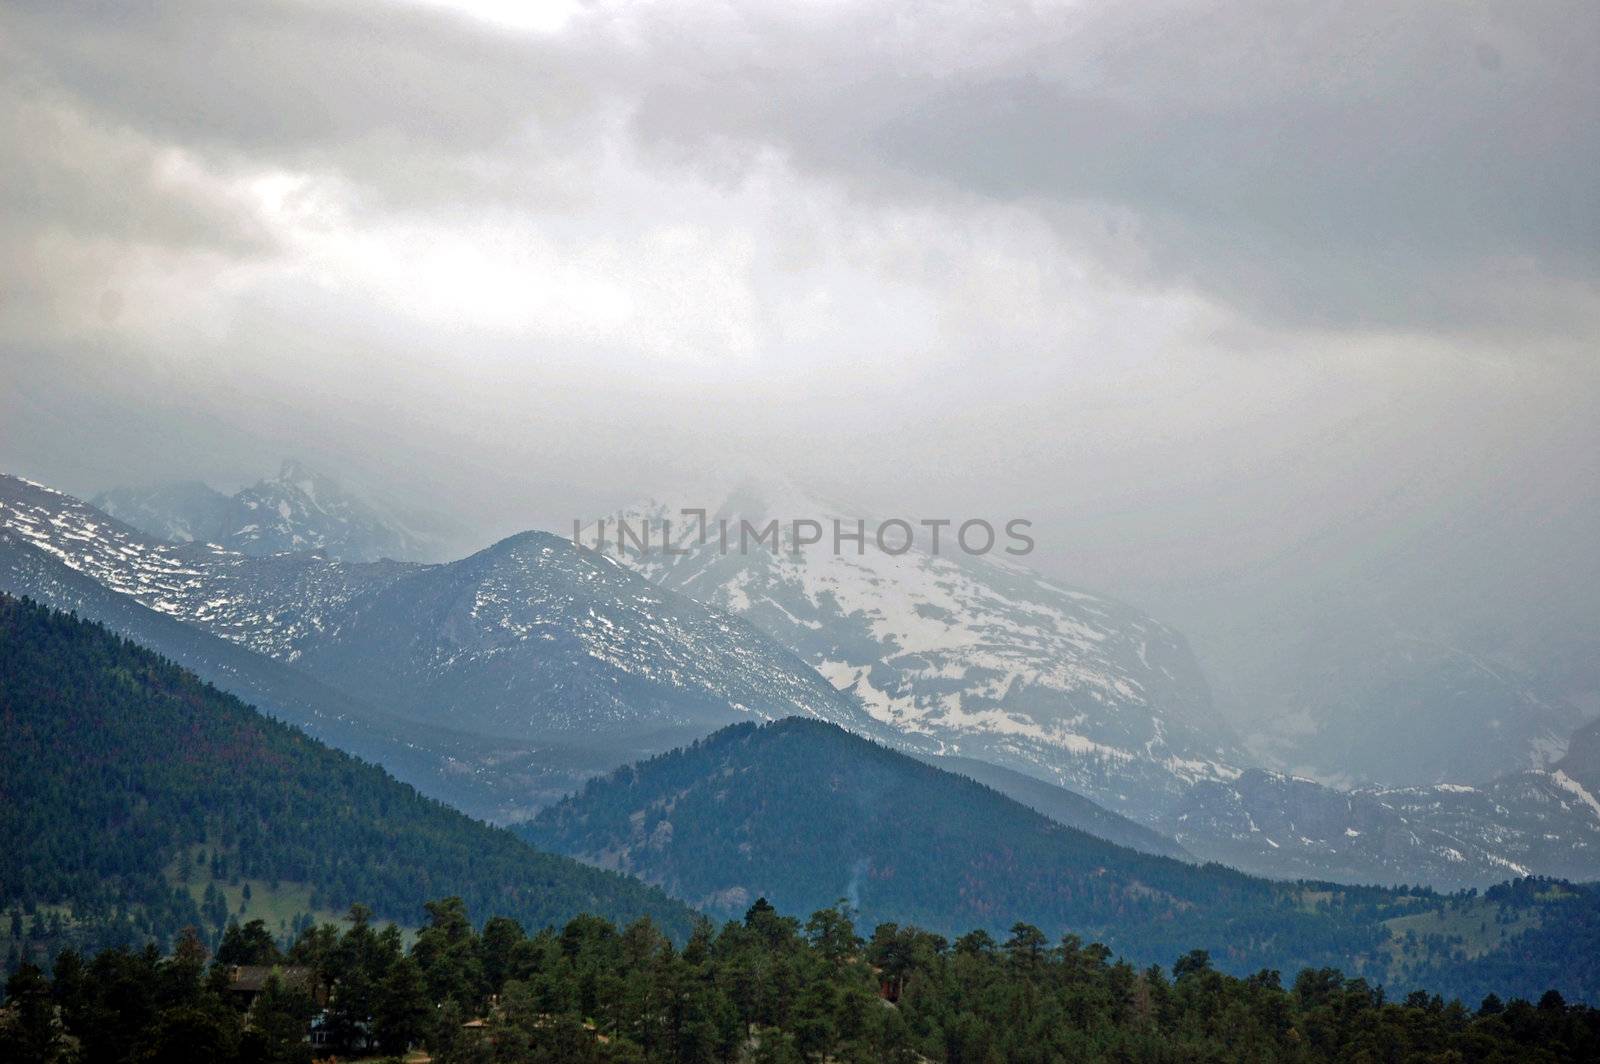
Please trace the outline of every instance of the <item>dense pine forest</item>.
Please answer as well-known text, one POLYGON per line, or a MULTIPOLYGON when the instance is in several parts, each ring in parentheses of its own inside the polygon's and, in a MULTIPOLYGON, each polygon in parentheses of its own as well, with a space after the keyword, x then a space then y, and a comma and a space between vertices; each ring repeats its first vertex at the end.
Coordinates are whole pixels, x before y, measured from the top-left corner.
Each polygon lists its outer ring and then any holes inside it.
POLYGON ((281 954, 261 925, 230 926, 210 963, 197 937, 183 937, 169 958, 152 949, 60 954, 49 974, 26 964, 7 981, 8 1004, 0 1022, 0 1058, 18 1064, 160 1062, 307 1062, 315 1057, 397 1057, 420 1045, 440 1064, 631 1062, 947 1062, 951 1064, 1087 1060, 1162 1061, 1582 1061, 1600 1058, 1600 1013, 1549 993, 1536 1002, 1490 998, 1470 1008, 1420 991, 1400 1000, 1331 969, 1306 970, 1287 980, 1270 969, 1241 979, 1217 972, 1199 950, 1163 967, 1136 968, 1072 936, 1052 942, 1033 926, 1018 923, 1000 940, 980 930, 954 940, 886 923, 863 939, 844 908, 818 911, 803 924, 758 900, 740 921, 699 925, 680 949, 646 919, 623 927, 589 916, 529 935, 517 922, 497 917, 476 930, 459 898, 429 904, 429 920, 407 952, 398 928, 375 929, 359 907, 344 930, 328 925, 307 929, 281 954), (269 971, 257 994, 238 993, 239 964, 269 971))
POLYGON ((0 870, 0 934, 11 967, 64 946, 170 944, 181 928, 195 925, 212 945, 231 915, 271 913, 273 934, 292 933, 316 914, 333 915, 360 901, 382 917, 414 923, 428 897, 457 893, 476 906, 542 926, 593 911, 625 922, 647 913, 681 941, 692 924, 691 910, 632 880, 537 851, 508 832, 485 825, 423 796, 380 770, 261 715, 156 655, 96 626, 23 600, 0 596, 0 870))

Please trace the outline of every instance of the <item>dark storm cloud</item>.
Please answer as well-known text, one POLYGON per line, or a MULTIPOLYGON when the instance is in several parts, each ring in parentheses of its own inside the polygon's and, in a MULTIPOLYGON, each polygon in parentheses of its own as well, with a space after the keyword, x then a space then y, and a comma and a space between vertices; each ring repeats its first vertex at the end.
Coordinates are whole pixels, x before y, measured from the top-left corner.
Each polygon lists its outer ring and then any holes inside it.
POLYGON ((644 68, 668 73, 641 92, 640 129, 680 151, 697 139, 777 140, 803 163, 877 189, 896 179, 1035 206, 1109 263, 1164 284, 1195 285, 1269 319, 1312 325, 1456 329, 1468 325, 1563 328, 1592 318, 1600 252, 1600 8, 1582 1, 1503 4, 1372 1, 1331 5, 1236 1, 1219 4, 1146 3, 1058 8, 877 5, 829 16, 724 15, 672 33, 663 14, 642 35, 660 39, 671 60, 644 68))
POLYGON ((1024 205, 1052 223, 1072 248, 1129 278, 1218 297, 1267 323, 1323 327, 1560 330, 1593 323, 1600 268, 1600 102, 1600 9, 1582 0, 1491 5, 1425 0, 1318 5, 1242 1, 1201 6, 1161 2, 1101 7, 961 4, 598 8, 559 35, 523 35, 411 5, 342 3, 11 5, 6 16, 7 92, 204 153, 218 165, 333 169, 361 183, 372 205, 525 197, 539 180, 523 166, 529 151, 549 160, 592 138, 603 115, 629 114, 636 134, 663 154, 731 181, 763 149, 875 198, 964 197, 1024 205))

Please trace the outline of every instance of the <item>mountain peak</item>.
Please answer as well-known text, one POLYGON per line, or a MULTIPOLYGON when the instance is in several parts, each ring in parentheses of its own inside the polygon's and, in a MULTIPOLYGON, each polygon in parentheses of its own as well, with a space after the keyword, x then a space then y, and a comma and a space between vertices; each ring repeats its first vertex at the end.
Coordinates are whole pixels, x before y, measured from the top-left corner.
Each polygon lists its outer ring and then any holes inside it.
POLYGON ((313 475, 306 468, 298 459, 286 458, 281 461, 280 470, 277 479, 281 481, 292 481, 313 475))
POLYGON ((297 459, 285 458, 281 464, 279 473, 275 481, 267 482, 294 488, 315 502, 333 501, 343 494, 339 484, 332 478, 308 467, 297 459))
POLYGON ((1128 607, 1090 593, 1063 588, 1004 558, 993 542, 983 556, 962 550, 956 529, 946 524, 936 548, 928 528, 917 525, 910 550, 896 551, 881 546, 869 519, 859 549, 845 540, 866 516, 829 506, 788 478, 759 472, 734 481, 722 494, 641 507, 615 523, 585 529, 581 539, 657 583, 747 619, 808 663, 837 688, 854 695, 877 722, 951 752, 988 759, 1069 787, 1131 816, 1148 815, 1197 778, 1227 778, 1239 760, 1232 734, 1216 719, 1204 679, 1180 634, 1128 607), (797 520, 817 522, 815 547, 792 549, 797 520), (764 527, 776 519, 781 547, 744 527, 742 521, 764 527), (682 510, 705 507, 709 526, 702 531, 682 510), (670 521, 674 550, 661 549, 662 521, 670 521))
POLYGON ((534 559, 543 560, 558 556, 570 556, 572 561, 601 559, 613 566, 617 565, 609 556, 575 549, 570 540, 547 531, 530 529, 511 534, 470 555, 464 562, 477 561, 491 567, 505 563, 524 563, 534 559))
POLYGON ((433 543, 339 486, 336 480, 293 458, 285 458, 275 478, 261 480, 229 497, 197 481, 172 482, 145 488, 115 488, 96 497, 93 503, 110 515, 154 537, 171 542, 209 542, 253 556, 314 550, 343 561, 370 561, 386 558, 416 560, 434 554, 433 543))

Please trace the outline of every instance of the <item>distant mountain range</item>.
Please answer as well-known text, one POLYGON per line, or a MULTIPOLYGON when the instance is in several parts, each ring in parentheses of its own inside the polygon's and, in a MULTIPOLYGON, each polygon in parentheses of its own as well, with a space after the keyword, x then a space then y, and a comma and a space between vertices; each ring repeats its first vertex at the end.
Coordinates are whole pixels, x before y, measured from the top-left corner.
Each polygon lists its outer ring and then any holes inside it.
POLYGON ((737 724, 686 748, 619 770, 517 828, 538 845, 642 878, 715 915, 737 915, 761 895, 783 908, 805 912, 845 900, 869 927, 881 921, 910 923, 947 934, 974 927, 1004 933, 1017 919, 1035 923, 1050 941, 1068 932, 1103 942, 1137 963, 1154 963, 1187 947, 1206 949, 1221 966, 1240 973, 1333 966, 1401 991, 1424 975, 1427 985, 1472 986, 1464 973, 1476 964, 1495 969, 1497 955, 1524 960, 1523 949, 1534 950, 1555 969, 1566 965, 1564 990, 1592 998, 1600 972, 1585 953, 1600 941, 1600 894, 1563 885, 1529 886, 1523 908, 1477 896, 1262 881, 1216 865, 1198 866, 1129 850, 1062 825, 970 779, 946 772, 819 721, 792 719, 763 725, 737 724))
MULTIPOLYGON (((1046 580, 995 552, 983 557, 962 553, 948 528, 942 552, 833 549, 831 521, 853 530, 860 518, 783 485, 737 489, 708 513, 709 536, 681 515, 680 507, 652 501, 624 511, 609 527, 591 526, 579 541, 627 564, 657 583, 744 618, 802 657, 836 686, 855 695, 873 718, 901 735, 930 739, 938 750, 1011 767, 1053 781, 1134 819, 1151 819, 1199 780, 1228 780, 1245 756, 1213 710, 1206 682, 1181 635, 1121 603, 1046 580), (720 528, 764 527, 776 520, 783 540, 776 550, 747 544, 724 550, 720 528), (789 533, 796 518, 821 522, 828 538, 819 545, 796 551, 789 533), (654 549, 640 550, 631 539, 619 550, 617 522, 630 529, 653 528, 659 538, 654 549), (661 549, 662 522, 672 522, 675 553, 661 549)), ((868 522, 865 535, 872 543, 877 522, 868 522)))
POLYGON ((229 497, 197 481, 170 482, 145 488, 117 488, 98 495, 91 501, 95 507, 156 539, 174 543, 211 543, 252 556, 316 550, 331 558, 348 561, 373 561, 381 559, 424 560, 437 554, 436 542, 343 490, 335 481, 288 459, 275 479, 263 480, 229 497))
MULTIPOLYGON (((1431 882, 1443 888, 1485 884, 1534 870, 1585 878, 1600 877, 1600 819, 1590 791, 1549 767, 1564 745, 1561 728, 1578 723, 1572 707, 1536 697, 1507 674, 1465 656, 1419 646, 1371 661, 1372 674, 1393 678, 1388 690, 1375 683, 1365 718, 1325 725, 1330 745, 1380 765, 1383 755, 1400 775, 1422 775, 1428 787, 1368 787, 1347 791, 1265 767, 1216 719, 1203 677, 1180 636, 1128 607, 1044 580, 1008 562, 948 553, 810 550, 724 549, 718 532, 705 536, 680 506, 648 501, 583 530, 580 537, 655 580, 747 618, 855 694, 871 714, 904 737, 935 740, 940 751, 988 762, 1055 783, 1174 839, 1189 853, 1268 875, 1325 877, 1347 882, 1431 882), (637 529, 656 529, 655 548, 640 550, 637 529), (675 552, 662 549, 662 522, 672 522, 675 552), (636 533, 620 545, 619 523, 636 533)), ((839 510, 781 483, 739 488, 706 512, 710 529, 841 516, 839 510)))
POLYGON ((402 925, 420 923, 424 901, 459 894, 479 913, 512 915, 537 928, 591 911, 626 921, 646 914, 681 938, 693 921, 689 910, 635 881, 537 851, 515 837, 419 795, 382 771, 276 723, 157 655, 84 620, 0 595, 0 838, 0 908, 48 906, 62 940, 92 945, 151 936, 164 941, 190 923, 216 935, 230 916, 267 912, 328 917, 359 901, 402 925))
MULTIPOLYGON (((214 685, 338 748, 381 765, 422 792, 483 819, 510 821, 573 790, 583 779, 627 759, 615 741, 596 749, 579 742, 562 744, 521 742, 422 723, 382 710, 376 704, 325 684, 299 669, 146 606, 130 596, 109 589, 11 531, 0 528, 0 589, 34 598, 97 621, 183 665, 214 685)), ((647 734, 633 747, 636 758, 661 749, 663 742, 647 734)))
POLYGON ((1600 811, 1591 792, 1560 771, 1533 770, 1507 775, 1482 787, 1448 784, 1414 788, 1339 791, 1306 779, 1253 768, 1227 784, 1199 784, 1156 825, 1194 853, 1259 875, 1327 878, 1342 882, 1427 883, 1446 889, 1486 885, 1498 877, 1537 874, 1592 880, 1600 876, 1600 811))
POLYGON ((680 595, 657 588, 620 566, 546 532, 517 535, 458 562, 439 564, 336 562, 313 552, 253 557, 209 544, 174 546, 157 542, 69 497, 11 477, 0 483, 0 516, 17 537, 76 571, 154 610, 291 665, 350 695, 430 724, 501 737, 567 739, 670 729, 710 729, 747 715, 813 715, 846 721, 860 713, 852 702, 765 635, 738 619, 711 613, 680 595))
POLYGON ((922 757, 955 757, 990 766, 987 781, 1047 815, 1152 852, 1184 853, 1265 874, 1370 882, 1482 886, 1528 872, 1600 878, 1600 809, 1582 772, 1532 769, 1479 784, 1342 790, 1258 767, 1214 718, 1203 681, 1178 636, 1131 609, 983 559, 834 552, 607 556, 546 533, 523 533, 454 563, 341 562, 313 552, 253 556, 210 544, 160 542, 68 496, 14 477, 0 477, 0 586, 104 621, 159 648, 207 678, 334 743, 379 761, 428 793, 497 820, 518 820, 600 771, 680 744, 734 721, 799 716, 831 722, 922 757))

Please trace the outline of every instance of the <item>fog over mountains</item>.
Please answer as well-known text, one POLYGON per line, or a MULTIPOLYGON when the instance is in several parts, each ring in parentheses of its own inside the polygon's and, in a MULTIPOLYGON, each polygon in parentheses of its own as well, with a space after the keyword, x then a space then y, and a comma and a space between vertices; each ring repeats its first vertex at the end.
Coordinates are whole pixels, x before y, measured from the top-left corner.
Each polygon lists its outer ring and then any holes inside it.
POLYGON ((438 545, 345 491, 330 478, 309 470, 295 460, 285 460, 276 478, 264 479, 228 497, 198 481, 171 482, 144 488, 117 488, 94 496, 93 504, 106 513, 158 539, 182 543, 214 543, 245 554, 255 555, 314 550, 343 561, 373 561, 383 558, 417 560, 437 552, 438 545))
MULTIPOLYGON (((454 563, 342 562, 317 552, 252 555, 209 543, 163 543, 61 493, 10 476, 0 483, 0 532, 8 561, 3 590, 34 595, 122 628, 157 631, 166 651, 224 686, 292 688, 280 669, 313 685, 277 699, 275 711, 387 765, 425 789, 501 818, 520 818, 588 775, 745 718, 814 717, 926 757, 970 758, 1018 773, 1008 785, 1026 805, 1029 787, 1056 785, 1172 840, 1175 850, 1269 876, 1466 886, 1534 872, 1580 879, 1600 876, 1600 809, 1586 775, 1550 765, 1566 744, 1554 721, 1485 760, 1477 738, 1443 707, 1432 730, 1414 721, 1439 778, 1420 785, 1337 788, 1264 767, 1212 710, 1207 682, 1179 633, 1121 603, 1045 580, 1013 561, 963 555, 756 548, 725 553, 682 527, 676 553, 640 553, 536 531, 512 537, 454 563), (210 669, 217 650, 172 637, 149 614, 233 646, 263 663, 210 669)), ((794 493, 769 505, 747 486, 714 513, 762 518, 786 506, 825 516, 832 511, 794 493)), ((635 520, 677 512, 657 503, 632 512, 635 520)), ((1383 770, 1370 760, 1347 777, 1383 770)))
POLYGON ((1317 713, 1308 708, 1266 722, 1253 738, 1258 754, 1323 780, 1363 784, 1420 785, 1455 781, 1484 782, 1513 769, 1546 767, 1560 760, 1585 715, 1547 683, 1505 662, 1415 636, 1367 632, 1364 639, 1349 639, 1332 649, 1323 667, 1303 682, 1307 690, 1321 689, 1317 713))
MULTIPOLYGON (((912 13, 888 2, 648 8, 605 1, 538 8, 476 0, 265 2, 262 14, 231 4, 141 8, 107 25, 96 9, 13 2, 0 11, 0 129, 29 147, 2 164, 0 304, 0 466, 89 499, 108 488, 200 481, 230 497, 291 453, 402 509, 447 515, 448 545, 424 560, 460 557, 529 527, 560 531, 732 457, 772 465, 887 512, 1032 518, 1041 544, 1032 565, 1050 580, 1130 603, 1186 636, 1224 719, 1288 770, 1335 776, 1276 725, 1316 729, 1367 711, 1374 687, 1427 685, 1439 664, 1407 659, 1420 641, 1484 663, 1545 704, 1600 715, 1600 427, 1600 285, 1595 9, 1583 0, 1480 7, 1416 0, 1283 12, 1240 0, 1199 7, 1159 0, 1102 6, 956 4, 912 13)), ((1437 778, 1427 761, 1346 781, 1418 784, 1437 778)), ((349 557, 414 556, 393 542, 353 546, 349 557)), ((274 495, 258 529, 269 550, 295 546, 271 528, 274 495)))

